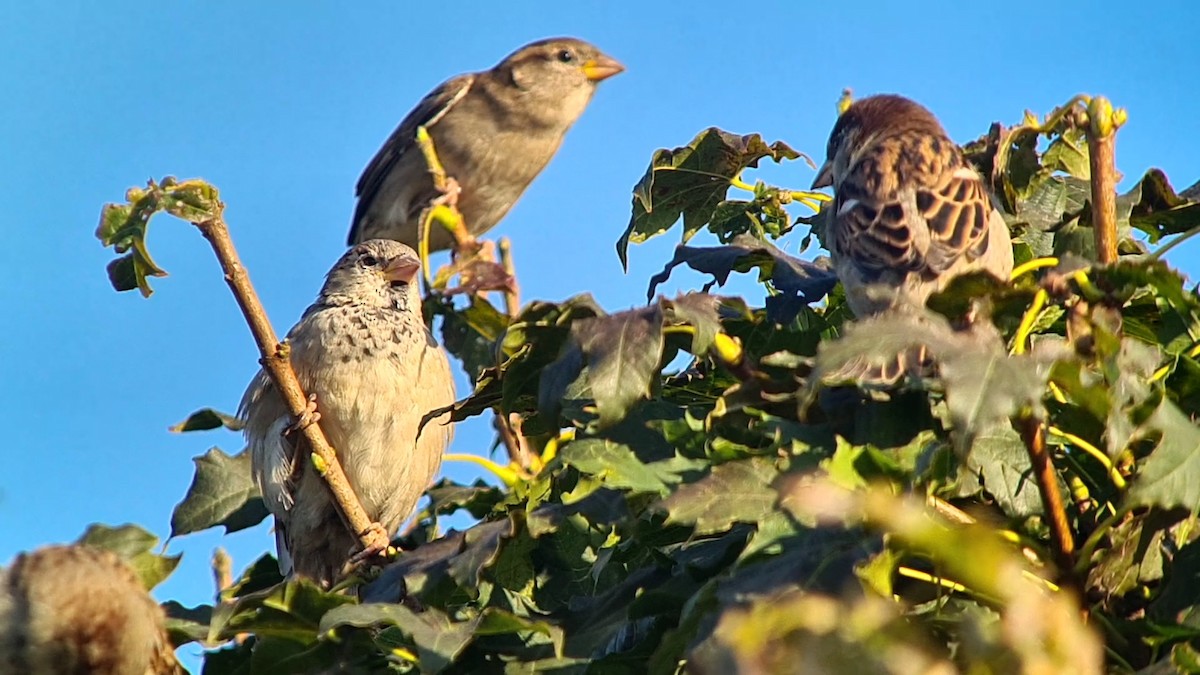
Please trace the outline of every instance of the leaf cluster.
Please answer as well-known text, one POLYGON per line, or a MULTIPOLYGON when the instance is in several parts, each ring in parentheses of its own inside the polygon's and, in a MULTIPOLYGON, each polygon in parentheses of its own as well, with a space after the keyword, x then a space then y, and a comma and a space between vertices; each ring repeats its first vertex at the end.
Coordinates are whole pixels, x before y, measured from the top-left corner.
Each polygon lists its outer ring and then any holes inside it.
MULTIPOLYGON (((539 462, 506 485, 439 483, 401 540, 398 560, 348 593, 280 579, 269 555, 255 563, 209 607, 169 606, 175 638, 208 646, 205 673, 314 672, 561 673, 787 672, 802 662, 821 672, 1175 672, 1200 664, 1198 511, 1200 498, 1200 295, 1149 248, 1200 223, 1200 202, 1177 195, 1161 171, 1152 170, 1117 200, 1122 258, 1112 266, 1093 265, 1087 147, 1079 131, 1051 117, 993 130, 966 149, 992 183, 1014 234, 1018 264, 1052 255, 1059 261, 1007 284, 985 276, 963 276, 913 315, 854 322, 826 262, 789 256, 775 242, 805 224, 819 237, 823 215, 791 216, 798 193, 759 183, 749 199, 728 199, 743 172, 765 157, 781 163, 801 156, 785 144, 708 128, 686 146, 657 152, 635 190, 630 225, 616 247, 623 262, 631 246, 682 224, 682 243, 662 273, 651 280, 647 306, 609 314, 589 296, 531 303, 511 319, 480 297, 427 299, 427 316, 439 317, 442 341, 477 382, 473 393, 452 407, 455 420, 492 412, 516 417, 539 462), (1077 549, 1061 564, 1020 425, 1031 420, 1044 427, 1077 549), (939 369, 881 390, 829 385, 828 375, 855 363, 882 363, 918 344, 929 349, 939 369), (700 292, 655 299, 655 288, 680 264, 709 275, 720 285, 735 273, 757 272, 762 298, 729 298, 700 292), (445 530, 445 518, 465 512, 476 523, 463 531, 445 530), (718 239, 714 247, 687 244, 703 228, 718 239)), ((209 527, 246 528, 265 517, 242 455, 213 450, 196 460, 196 479, 171 521, 173 537, 209 527)), ((105 211, 105 241, 138 250, 137 205, 105 211)), ((215 427, 229 420, 203 410, 180 428, 215 427)))

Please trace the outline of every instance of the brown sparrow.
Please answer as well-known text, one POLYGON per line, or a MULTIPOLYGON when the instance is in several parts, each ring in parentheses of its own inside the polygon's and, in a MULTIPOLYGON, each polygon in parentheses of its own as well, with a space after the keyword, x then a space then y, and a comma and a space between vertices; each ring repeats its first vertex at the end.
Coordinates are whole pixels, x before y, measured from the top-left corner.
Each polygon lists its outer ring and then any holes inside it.
POLYGON ((0 571, 0 675, 63 675, 79 673, 98 675, 156 675, 185 673, 176 660, 164 628, 164 615, 159 605, 151 598, 132 569, 113 552, 82 545, 50 546, 18 556, 8 569, 0 571))
MULTIPOLYGON (((455 180, 460 193, 452 195, 471 235, 480 235, 496 225, 553 157, 571 125, 582 115, 599 82, 623 71, 624 67, 589 43, 573 38, 554 38, 534 42, 518 49, 490 70, 456 76, 437 87, 407 115, 364 170, 355 190, 358 200, 348 239, 350 245, 374 238, 394 239, 418 249, 419 226, 424 210, 442 196, 434 187, 427 162, 415 142, 418 126, 426 126, 447 175, 455 180)), ((453 247, 454 239, 444 227, 433 225, 429 234, 430 252, 453 247)))
POLYGON ((895 95, 876 95, 854 102, 838 119, 828 140, 827 157, 813 184, 813 189, 833 186, 832 214, 826 221, 825 243, 831 252, 834 268, 845 288, 850 307, 860 319, 905 302, 923 306, 929 295, 945 287, 951 278, 968 271, 985 270, 1006 281, 1014 265, 1009 231, 999 211, 993 207, 985 184, 930 111, 909 99, 895 95))
MULTIPOLYGON (((314 397, 320 427, 336 452, 350 484, 369 517, 392 536, 408 515, 440 466, 443 452, 451 440, 452 428, 443 420, 432 419, 420 428, 424 417, 433 410, 454 403, 453 381, 447 357, 424 324, 416 276, 420 265, 413 249, 391 240, 371 240, 352 247, 331 269, 317 299, 287 336, 291 362, 303 390, 314 397)), ((282 573, 303 575, 327 586, 336 581, 358 540, 341 521, 325 484, 312 466, 308 447, 271 380, 261 370, 247 389, 239 409, 255 475, 265 501, 276 520, 276 544, 282 573)))

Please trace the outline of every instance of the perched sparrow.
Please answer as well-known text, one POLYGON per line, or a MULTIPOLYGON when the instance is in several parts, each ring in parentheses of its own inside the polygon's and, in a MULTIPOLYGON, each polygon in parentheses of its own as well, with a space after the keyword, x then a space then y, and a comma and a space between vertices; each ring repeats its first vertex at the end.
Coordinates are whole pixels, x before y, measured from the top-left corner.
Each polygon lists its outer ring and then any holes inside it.
POLYGON ((96 675, 138 675, 183 673, 165 632, 163 611, 144 588, 132 570, 115 553, 82 545, 51 546, 18 556, 7 570, 0 571, 0 675, 49 675, 85 673, 96 675))
MULTIPOLYGON (((557 151, 568 129, 583 113, 599 82, 623 71, 624 67, 591 44, 573 38, 553 38, 532 43, 515 51, 491 70, 454 77, 433 90, 404 119, 367 166, 356 187, 358 201, 348 239, 350 245, 372 238, 394 239, 417 249, 421 214, 440 195, 434 187, 425 158, 415 143, 418 126, 426 126, 447 175, 455 180, 462 192, 455 197, 470 234, 481 235, 499 222, 557 151)), ((431 252, 452 247, 455 239, 442 227, 433 226, 429 235, 431 252)))
MULTIPOLYGON (((454 403, 454 388, 447 358, 423 323, 421 300, 415 278, 420 265, 413 249, 391 240, 371 240, 352 247, 331 269, 317 299, 288 334, 291 363, 304 391, 315 397, 320 427, 336 452, 350 484, 368 515, 392 536, 407 516, 439 467, 453 432, 444 420, 430 420, 418 431, 427 412, 454 403)), ((358 541, 340 519, 326 486, 310 463, 310 451, 275 387, 263 371, 249 385, 239 408, 256 480, 276 521, 276 541, 282 573, 296 573, 326 585, 334 583, 358 541)))
POLYGON ((960 148, 950 139, 934 115, 920 104, 896 95, 876 95, 853 103, 837 120, 827 145, 827 158, 814 181, 813 189, 832 186, 835 194, 824 238, 836 271, 845 288, 850 307, 861 319, 904 302, 923 305, 929 295, 943 288, 953 276, 982 268, 1006 281, 1014 265, 1009 231, 999 211, 994 208, 980 175, 964 161, 960 148))

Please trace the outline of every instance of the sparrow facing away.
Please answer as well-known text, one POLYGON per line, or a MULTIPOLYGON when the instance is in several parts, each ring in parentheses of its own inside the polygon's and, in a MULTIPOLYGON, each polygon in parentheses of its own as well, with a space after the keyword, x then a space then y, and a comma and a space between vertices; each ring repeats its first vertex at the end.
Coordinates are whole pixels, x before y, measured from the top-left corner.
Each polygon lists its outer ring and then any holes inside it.
MULTIPOLYGON (((589 43, 573 38, 554 38, 534 42, 518 49, 490 70, 453 77, 432 91, 407 115, 364 170, 355 190, 358 200, 348 239, 349 246, 373 238, 394 239, 417 249, 422 212, 441 194, 435 189, 425 159, 415 142, 418 126, 426 126, 447 175, 458 183, 457 206, 471 235, 480 235, 496 225, 555 154, 569 128, 582 115, 599 82, 623 71, 625 67, 589 43)), ((449 249, 455 242, 450 233, 435 223, 429 235, 431 251, 449 249)))
MULTIPOLYGON (((417 432, 427 412, 454 403, 453 381, 447 357, 424 324, 416 276, 420 265, 413 249, 391 240, 371 240, 352 247, 331 269, 317 299, 288 334, 291 363, 304 391, 315 397, 320 427, 336 452, 350 484, 369 517, 393 536, 440 467, 443 452, 452 438, 452 427, 443 419, 431 419, 417 432)), ((281 572, 308 577, 328 587, 336 580, 358 541, 342 522, 325 484, 310 463, 310 450, 302 435, 293 431, 294 420, 268 376, 260 371, 246 390, 239 410, 252 460, 253 471, 267 505, 276 518, 276 540, 281 572)))
POLYGON ((922 307, 930 294, 942 289, 957 274, 983 269, 1006 281, 1014 265, 1009 231, 999 211, 993 207, 981 176, 964 161, 960 148, 947 135, 934 114, 914 101, 897 95, 876 95, 854 102, 838 119, 828 141, 826 160, 813 183, 813 189, 833 186, 834 196, 825 236, 835 269, 846 291, 849 306, 862 319, 905 301, 922 307))
POLYGON ((140 675, 183 674, 165 632, 163 610, 149 595, 131 568, 113 552, 82 545, 50 546, 18 556, 7 570, 0 571, 0 675, 65 675, 84 672, 96 675, 140 675))

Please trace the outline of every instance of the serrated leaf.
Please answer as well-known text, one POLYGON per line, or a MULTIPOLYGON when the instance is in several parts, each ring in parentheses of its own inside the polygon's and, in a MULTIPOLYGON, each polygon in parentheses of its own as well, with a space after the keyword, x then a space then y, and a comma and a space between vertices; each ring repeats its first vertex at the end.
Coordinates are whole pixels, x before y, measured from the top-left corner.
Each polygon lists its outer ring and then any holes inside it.
POLYGON ((1131 485, 1125 501, 1127 507, 1152 506, 1164 509, 1183 508, 1194 514, 1200 511, 1200 429, 1170 401, 1163 401, 1139 429, 1137 434, 1142 437, 1156 435, 1160 437, 1157 446, 1141 465, 1131 485))
POLYGON ((184 498, 174 509, 171 522, 171 537, 179 536, 218 526, 224 526, 227 534, 257 525, 269 515, 251 472, 249 452, 245 450, 234 456, 227 455, 218 448, 213 448, 201 456, 193 458, 196 469, 193 481, 184 498))
POLYGON ((575 467, 583 473, 599 477, 609 487, 643 493, 666 494, 667 486, 662 476, 640 460, 628 446, 605 439, 590 438, 575 441, 565 446, 559 453, 564 464, 575 467))
POLYGON ((714 467, 710 474, 695 482, 680 486, 668 497, 661 502, 659 508, 667 513, 667 523, 694 525, 696 534, 700 535, 726 531, 737 522, 755 523, 775 509, 778 495, 770 484, 779 475, 772 458, 752 457, 747 459, 728 462, 714 467))
POLYGON ((421 673, 438 673, 448 667, 471 641, 480 622, 479 617, 463 621, 453 621, 437 609, 427 609, 419 614, 402 605, 369 603, 360 605, 345 605, 328 612, 321 620, 319 631, 324 634, 341 626, 365 627, 383 625, 395 626, 411 637, 419 653, 421 673))
POLYGON ((623 267, 627 267, 627 250, 630 243, 640 243, 669 229, 682 217, 685 230, 684 240, 709 222, 718 206, 723 201, 732 180, 745 168, 756 167, 760 158, 769 157, 776 161, 796 158, 801 155, 780 141, 768 145, 759 134, 740 136, 713 127, 703 131, 687 145, 673 150, 661 149, 655 152, 647 172, 634 188, 631 220, 616 246, 623 267))
POLYGON ((658 372, 663 350, 663 319, 661 307, 656 304, 646 308, 575 321, 570 328, 571 343, 557 361, 542 370, 539 387, 539 409, 550 417, 569 386, 586 366, 587 384, 596 403, 601 426, 609 426, 620 421, 635 402, 650 395, 652 379, 658 372))
POLYGON ((985 489, 994 497, 1006 516, 1018 521, 1043 513, 1043 505, 1026 447, 1020 436, 1006 421, 983 430, 975 436, 966 461, 967 468, 980 476, 985 489))

